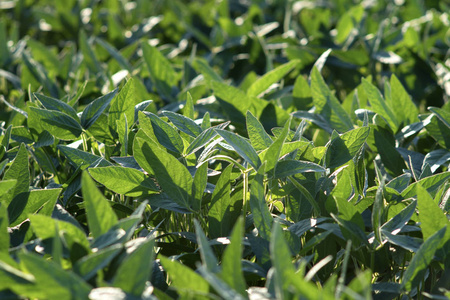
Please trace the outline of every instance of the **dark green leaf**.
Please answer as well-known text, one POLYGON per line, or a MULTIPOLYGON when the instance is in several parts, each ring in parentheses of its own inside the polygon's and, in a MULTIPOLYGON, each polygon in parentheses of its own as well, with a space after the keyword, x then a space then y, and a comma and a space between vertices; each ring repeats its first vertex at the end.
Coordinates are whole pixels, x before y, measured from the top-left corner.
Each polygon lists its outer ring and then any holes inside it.
POLYGON ((87 106, 85 108, 82 113, 81 118, 81 124, 83 128, 87 130, 90 126, 96 122, 96 121, 109 105, 112 100, 118 91, 116 90, 113 91, 94 100, 87 106))
POLYGON ((257 173, 251 182, 250 199, 250 204, 251 210, 253 217, 253 221, 255 226, 258 230, 259 235, 264 239, 268 241, 270 240, 272 226, 273 220, 268 208, 265 197, 264 177, 265 171, 265 163, 259 169, 257 173))
POLYGON ((261 164, 261 162, 259 157, 255 150, 250 144, 247 140, 240 136, 224 130, 216 129, 216 132, 224 138, 227 142, 229 144, 234 148, 236 152, 248 162, 255 170, 259 168, 261 164))
POLYGON ((179 114, 169 111, 163 111, 163 114, 168 117, 171 122, 181 131, 195 138, 196 137, 200 134, 202 133, 202 128, 189 118, 179 114))
POLYGON ((82 129, 78 121, 66 114, 58 111, 30 107, 28 122, 30 128, 35 128, 39 132, 46 130, 57 138, 64 140, 73 140, 79 137, 82 133, 82 129))

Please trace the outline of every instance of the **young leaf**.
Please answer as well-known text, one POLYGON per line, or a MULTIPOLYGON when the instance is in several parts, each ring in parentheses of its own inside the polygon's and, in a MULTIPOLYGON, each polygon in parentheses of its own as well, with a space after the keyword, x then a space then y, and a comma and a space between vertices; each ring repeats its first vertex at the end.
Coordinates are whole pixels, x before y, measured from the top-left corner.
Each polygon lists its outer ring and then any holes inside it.
POLYGON ((28 119, 28 123, 30 127, 35 129, 39 132, 46 130, 57 138, 64 140, 73 140, 78 138, 82 134, 82 129, 78 121, 77 121, 65 113, 53 110, 41 109, 33 107, 30 107, 28 119))
POLYGON ((224 282, 228 284, 232 288, 240 294, 245 297, 247 297, 245 280, 243 275, 241 259, 243 250, 242 242, 243 234, 243 220, 240 216, 235 224, 232 232, 230 238, 230 244, 226 248, 223 255, 222 260, 222 270, 220 276, 224 282))
POLYGON ((83 128, 87 130, 101 115, 105 110, 108 106, 116 94, 117 90, 111 92, 96 99, 86 106, 82 113, 81 118, 81 124, 83 128))
POLYGON ((123 126, 125 119, 125 117, 128 122, 128 128, 134 124, 135 117, 135 106, 139 104, 141 99, 138 98, 135 93, 135 86, 134 79, 130 78, 122 88, 118 94, 111 100, 111 104, 109 110, 108 117, 108 121, 109 127, 117 131, 116 124, 117 120, 121 126, 123 126))
POLYGON ((146 283, 150 277, 152 269, 154 254, 153 249, 154 243, 154 239, 145 239, 138 245, 136 249, 123 260, 116 272, 116 274, 112 282, 113 286, 121 288, 123 291, 140 298, 146 286, 146 283))
POLYGON ((152 127, 155 135, 159 143, 166 148, 176 153, 183 153, 184 147, 183 141, 176 129, 171 126, 159 118, 159 117, 152 113, 144 112, 144 113, 151 121, 152 127))
POLYGON ((194 119, 194 101, 191 94, 188 92, 187 91, 186 99, 186 103, 183 110, 183 115, 191 120, 194 119))
POLYGON ((90 175, 97 181, 113 191, 117 193, 133 197, 137 197, 150 194, 159 191, 153 180, 142 172, 136 169, 130 168, 112 166, 110 167, 104 167, 90 168, 89 171, 90 175))
POLYGON ((249 87, 247 91, 247 95, 257 97, 262 93, 268 89, 271 85, 279 81, 295 67, 299 62, 298 60, 293 60, 288 62, 265 74, 257 80, 249 87))
POLYGON ((106 248, 101 249, 96 252, 83 257, 76 262, 73 267, 73 271, 87 281, 94 277, 98 271, 108 266, 108 265, 119 253, 124 247, 120 244, 116 244, 106 248))
POLYGON ((61 112, 66 114, 73 118, 74 120, 79 121, 79 119, 76 111, 71 106, 64 102, 60 100, 53 98, 40 94, 33 93, 33 96, 40 101, 43 106, 48 110, 52 110, 61 112))
POLYGON ((193 179, 186 167, 175 158, 175 157, 168 153, 160 150, 156 144, 152 142, 148 142, 140 138, 136 138, 137 143, 135 145, 140 148, 146 161, 151 167, 156 177, 159 184, 165 193, 175 202, 181 206, 188 209, 193 209, 191 196, 193 179))
POLYGON ((386 98, 390 107, 391 107, 394 114, 399 123, 403 123, 403 125, 408 125, 419 121, 418 117, 419 113, 417 108, 406 91, 403 86, 395 75, 393 74, 390 79, 391 94, 391 98, 386 98))
POLYGON ((209 164, 205 163, 198 167, 195 173, 193 182, 192 191, 193 200, 192 204, 195 211, 199 211, 201 207, 203 198, 203 195, 207 186, 207 179, 208 165, 209 164))
POLYGON ((98 190, 94 182, 90 177, 88 173, 84 171, 82 175, 82 190, 83 196, 89 228, 92 233, 93 237, 96 238, 105 233, 114 225, 118 223, 118 219, 110 205, 108 201, 104 198, 102 193, 98 190))
POLYGON ((273 221, 272 217, 267 206, 265 195, 264 179, 265 169, 265 163, 259 169, 257 173, 251 183, 250 198, 250 205, 253 219, 255 226, 258 230, 259 235, 264 239, 268 241, 270 240, 270 238, 273 221))
POLYGON ((260 159, 254 148, 251 146, 249 142, 242 137, 238 135, 224 130, 216 129, 216 132, 224 138, 227 142, 229 144, 233 147, 235 151, 249 163, 255 170, 260 167, 261 163, 260 159))
POLYGON ((262 160, 266 162, 266 171, 267 173, 271 172, 277 163, 279 159, 282 148, 286 140, 286 138, 289 132, 290 132, 289 127, 290 127, 291 119, 289 119, 286 123, 281 133, 276 139, 270 146, 265 153, 264 157, 262 160))

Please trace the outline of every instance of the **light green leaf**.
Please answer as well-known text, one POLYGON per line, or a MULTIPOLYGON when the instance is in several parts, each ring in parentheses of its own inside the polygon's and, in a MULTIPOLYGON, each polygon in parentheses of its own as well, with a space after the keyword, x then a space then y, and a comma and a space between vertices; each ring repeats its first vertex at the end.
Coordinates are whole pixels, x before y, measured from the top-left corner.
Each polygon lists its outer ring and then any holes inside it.
POLYGON ((247 296, 246 289, 245 279, 243 275, 241 259, 242 258, 243 248, 242 242, 243 234, 243 220, 240 216, 236 222, 230 237, 230 244, 226 248, 223 255, 222 260, 222 270, 220 276, 222 280, 241 295, 245 297, 247 296))
POLYGON ((157 179, 158 183, 166 194, 175 202, 181 206, 188 209, 193 209, 191 196, 193 179, 186 167, 175 158, 175 157, 168 153, 160 150, 156 144, 152 142, 148 142, 140 138, 136 138, 137 142, 135 145, 140 148, 146 161, 153 171, 157 179))
POLYGON ((175 129, 167 123, 162 120, 154 114, 149 112, 143 112, 151 121, 152 126, 155 136, 160 144, 169 150, 178 153, 183 153, 184 148, 184 144, 182 139, 176 129, 175 129))
POLYGON ((111 100, 111 104, 109 110, 108 117, 108 121, 109 127, 113 129, 117 132, 116 122, 119 122, 120 126, 123 126, 125 119, 125 117, 128 122, 128 128, 134 124, 135 108, 141 101, 135 94, 135 83, 133 78, 130 78, 122 88, 118 94, 111 100))
POLYGON ((42 210, 48 214, 51 214, 58 198, 59 194, 61 193, 61 189, 47 189, 45 190, 33 190, 29 192, 22 193, 15 196, 11 202, 8 207, 8 211, 10 224, 11 227, 17 225, 21 223, 28 218, 30 214, 34 214, 41 208, 40 214, 44 214, 42 210), (43 205, 48 209, 42 209, 43 205))
POLYGON ((118 223, 118 219, 110 205, 108 201, 104 198, 102 193, 98 190, 94 182, 85 170, 82 175, 82 190, 85 207, 89 228, 92 233, 93 237, 96 238, 105 233, 114 225, 118 223))
POLYGON ((62 145, 57 145, 58 148, 62 153, 75 167, 79 167, 83 166, 84 168, 88 167, 92 165, 96 167, 107 167, 113 165, 102 157, 80 150, 66 146, 62 145))
POLYGON ((265 195, 264 179, 265 169, 265 163, 259 169, 257 173, 251 182, 250 199, 250 205, 253 219, 255 226, 258 230, 259 235, 264 239, 268 241, 270 240, 272 226, 273 220, 267 205, 265 195))
POLYGON ((163 114, 168 117, 171 122, 181 131, 195 138, 196 137, 203 132, 202 128, 189 118, 179 114, 169 111, 163 111, 163 114))
POLYGON ((28 124, 30 127, 35 129, 39 132, 46 130, 57 138, 64 140, 73 140, 78 138, 82 132, 82 129, 78 121, 77 121, 65 113, 53 110, 41 109, 33 107, 30 107, 28 118, 28 124))
POLYGON ((246 122, 247 130, 250 141, 255 150, 260 151, 258 150, 263 150, 269 147, 273 142, 271 138, 267 133, 262 125, 254 115, 249 111, 247 111, 247 115, 246 122))
POLYGON ((331 127, 341 132, 345 132, 354 128, 351 119, 338 100, 331 92, 329 88, 326 84, 318 70, 314 68, 311 74, 311 89, 313 97, 313 102, 316 108, 316 113, 324 117, 331 127))
POLYGON ((206 269, 211 272, 217 272, 218 270, 218 262, 214 252, 209 244, 208 240, 206 236, 201 227, 200 223, 196 220, 194 220, 196 236, 196 239, 199 246, 200 255, 201 255, 202 262, 206 269))
POLYGON ((266 170, 264 170, 268 173, 271 172, 277 163, 279 159, 282 148, 290 131, 291 118, 286 123, 281 133, 276 139, 269 147, 263 158, 261 158, 261 160, 266 162, 266 170))
POLYGON ((113 280, 112 285, 119 288, 128 293, 140 298, 146 286, 146 283, 149 279, 151 274, 154 257, 154 253, 153 249, 154 243, 154 239, 143 239, 143 240, 132 253, 127 256, 122 262, 116 272, 116 274, 113 280))
POLYGON ((317 164, 310 162, 306 161, 290 160, 281 160, 276 164, 274 178, 282 178, 286 177, 300 173, 309 172, 325 172, 325 168, 317 164))
POLYGON ((205 163, 198 167, 195 173, 194 178, 192 189, 193 203, 192 203, 194 211, 199 211, 201 207, 203 198, 203 195, 207 186, 207 179, 208 165, 209 164, 205 163))
POLYGON ((90 168, 89 171, 90 175, 97 181, 109 189, 117 193, 133 197, 137 197, 150 194, 159 191, 153 180, 142 172, 136 169, 116 166, 109 167, 90 168))
POLYGON ((208 218, 209 224, 208 231, 210 238, 215 238, 228 236, 233 226, 235 219, 235 214, 230 195, 231 192, 230 181, 233 165, 229 164, 222 172, 217 182, 212 196, 208 214, 208 218))
POLYGON ((257 97, 262 93, 268 89, 271 85, 279 81, 295 67, 299 62, 298 60, 293 60, 288 62, 265 74, 257 80, 249 87, 247 91, 247 95, 257 97))
POLYGON ((419 113, 416 106, 396 76, 393 74, 390 79, 391 97, 387 98, 386 96, 386 101, 388 101, 388 105, 391 107, 394 114, 399 123, 403 122, 403 126, 411 124, 419 121, 418 117, 419 113))
POLYGON ((255 150, 246 139, 236 134, 224 130, 216 129, 216 132, 224 138, 230 146, 232 146, 236 152, 248 162, 255 170, 259 168, 261 164, 260 157, 259 159, 258 155, 255 150))
POLYGON ((40 94, 33 93, 33 96, 41 102, 41 103, 47 110, 51 110, 58 111, 64 113, 68 115, 72 118, 77 121, 79 121, 79 119, 76 111, 71 106, 64 102, 60 100, 40 94))
POLYGON ((76 262, 73 267, 73 271, 80 276, 85 280, 89 280, 95 276, 98 271, 108 266, 111 261, 116 257, 123 248, 122 244, 115 244, 111 246, 103 249, 101 249, 96 252, 83 257, 76 262))
POLYGON ((14 189, 11 193, 7 194, 7 198, 5 203, 7 204, 17 195, 24 192, 28 192, 30 183, 29 167, 28 158, 28 153, 26 149, 26 146, 22 143, 11 165, 4 175, 3 180, 16 180, 16 183, 14 189))
POLYGON ((7 208, 5 204, 0 202, 0 239, 3 243, 0 243, 0 253, 4 253, 8 254, 10 252, 8 252, 10 245, 10 236, 8 231, 9 223, 7 208))

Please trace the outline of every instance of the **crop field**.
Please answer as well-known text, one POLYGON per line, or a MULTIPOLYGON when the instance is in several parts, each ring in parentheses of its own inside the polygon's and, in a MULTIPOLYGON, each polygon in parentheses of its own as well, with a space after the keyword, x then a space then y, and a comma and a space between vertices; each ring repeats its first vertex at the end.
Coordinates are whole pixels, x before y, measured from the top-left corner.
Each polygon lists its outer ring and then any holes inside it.
POLYGON ((382 299, 450 299, 450 2, 434 0, 345 0, 311 1, 279 0, 64 0, 0 0, 0 299, 382 299))

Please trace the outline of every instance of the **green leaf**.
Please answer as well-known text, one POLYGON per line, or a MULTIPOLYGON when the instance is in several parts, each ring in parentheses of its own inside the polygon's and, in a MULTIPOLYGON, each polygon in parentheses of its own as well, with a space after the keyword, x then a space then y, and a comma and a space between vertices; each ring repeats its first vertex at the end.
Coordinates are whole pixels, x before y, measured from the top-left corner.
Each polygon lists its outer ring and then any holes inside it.
POLYGON ((239 155, 245 159, 255 170, 259 168, 261 164, 260 157, 259 159, 258 155, 255 150, 250 144, 247 140, 240 136, 224 130, 216 129, 216 132, 226 140, 228 144, 230 144, 239 155))
POLYGON ((249 87, 247 91, 247 95, 257 97, 262 93, 266 91, 271 85, 279 81, 295 67, 300 62, 297 60, 293 60, 288 62, 265 74, 257 80, 249 87))
POLYGON ((195 152, 204 146, 208 143, 212 141, 217 134, 217 133, 213 127, 210 127, 204 131, 193 140, 186 150, 186 155, 189 155, 195 152))
MULTIPOLYGON (((29 217, 33 231, 36 235, 38 237, 42 240, 54 237, 56 232, 56 227, 67 236, 70 237, 71 243, 68 243, 69 248, 72 248, 72 243, 77 243, 83 246, 86 250, 90 249, 90 245, 85 233, 80 227, 78 227, 71 223, 61 220, 57 220, 45 215, 37 214, 35 215, 30 215, 29 217)), ((66 239, 66 241, 70 239, 66 239)))
POLYGON ((273 221, 272 217, 270 213, 266 202, 265 193, 264 180, 265 168, 265 163, 259 169, 257 173, 251 182, 250 199, 250 205, 253 219, 255 226, 258 230, 259 235, 264 239, 268 241, 270 240, 271 232, 273 221))
POLYGON ((184 144, 182 139, 176 129, 175 129, 167 123, 160 119, 159 117, 152 113, 144 112, 144 113, 151 121, 152 127, 155 135, 159 143, 167 149, 179 154, 183 153, 184 148, 184 144))
POLYGON ((97 181, 109 189, 117 193, 133 197, 137 197, 150 194, 159 191, 153 180, 142 172, 136 169, 130 168, 112 166, 110 167, 106 167, 90 168, 89 171, 90 175, 97 181))
POLYGON ((338 167, 344 164, 355 157, 355 156, 364 144, 368 136, 370 131, 369 127, 361 127, 347 132, 331 140, 328 146, 326 156, 326 166, 329 168, 333 168, 338 167))
POLYGON ((79 34, 79 46, 81 51, 83 55, 83 62, 86 64, 90 71, 94 73, 94 74, 102 72, 102 68, 94 52, 91 44, 89 44, 87 36, 85 32, 86 31, 81 30, 79 34))
POLYGON ((108 266, 111 261, 116 257, 123 248, 122 244, 116 244, 109 247, 102 249, 98 250, 98 251, 83 257, 76 262, 73 267, 73 271, 80 276, 85 280, 89 280, 95 276, 98 271, 108 266))
POLYGON ((154 239, 143 239, 134 251, 125 258, 120 265, 112 282, 113 286, 121 288, 124 291, 137 297, 141 297, 141 295, 145 289, 146 283, 149 279, 151 274, 154 257, 153 246, 154 248, 154 239))
POLYGON ((230 237, 230 244, 226 248, 223 255, 222 260, 222 270, 220 274, 221 279, 233 289, 238 292, 241 296, 247 297, 245 279, 243 275, 242 265, 241 260, 243 252, 242 237, 243 239, 243 220, 240 216, 236 222, 230 237))
POLYGON ((110 205, 108 201, 104 198, 102 193, 98 190, 94 182, 85 170, 82 175, 82 190, 85 207, 89 228, 92 233, 93 237, 96 238, 105 233, 114 225, 118 223, 118 219, 110 205))
POLYGON ((74 273, 65 271, 59 266, 53 262, 33 254, 23 252, 18 254, 21 264, 23 264, 27 271, 34 275, 36 283, 36 288, 45 295, 45 298, 50 299, 88 299, 88 295, 92 287, 74 273))
POLYGON ((3 180, 15 180, 17 181, 15 185, 14 190, 10 193, 6 195, 6 200, 2 199, 7 205, 17 195, 24 192, 28 192, 30 183, 29 167, 28 158, 28 153, 26 149, 26 146, 22 143, 11 165, 4 175, 3 180))
POLYGON ((439 188, 440 186, 446 182, 447 182, 450 177, 450 172, 444 172, 421 179, 417 182, 415 182, 407 187, 402 191, 401 196, 405 199, 413 197, 417 195, 417 186, 420 185, 427 190, 427 192, 431 194, 433 198, 435 193, 439 188))
POLYGON ((135 83, 133 78, 130 78, 122 88, 118 94, 111 100, 111 104, 109 110, 108 117, 108 121, 109 127, 113 129, 117 132, 118 130, 116 126, 117 122, 122 127, 126 119, 129 123, 128 128, 134 124, 135 116, 135 106, 139 104, 142 101, 136 96, 135 89, 135 83))
POLYGON ((193 182, 192 191, 193 200, 192 204, 195 211, 199 211, 201 208, 203 197, 203 195, 207 186, 207 180, 208 164, 206 163, 198 167, 195 173, 193 182))
POLYGON ((39 132, 46 130, 57 138, 64 140, 73 140, 78 138, 82 134, 82 129, 78 121, 77 121, 68 115, 62 112, 51 110, 35 108, 36 107, 30 107, 28 119, 28 123, 30 128, 34 128, 39 132))
POLYGON ((403 228, 411 218, 415 212, 417 201, 412 201, 411 203, 396 215, 384 224, 381 227, 381 233, 388 232, 392 234, 395 234, 403 228))
MULTIPOLYGON (((399 121, 397 119, 388 102, 386 102, 378 89, 372 84, 364 78, 362 80, 362 85, 366 93, 371 106, 371 110, 376 113, 383 117, 388 123, 393 132, 397 131, 399 125, 399 121)), ((393 101, 397 101, 397 99, 393 99, 393 101)))
POLYGON ((323 79, 319 71, 314 68, 311 74, 311 87, 313 98, 313 102, 316 108, 315 113, 319 114, 324 117, 331 127, 341 132, 345 132, 354 128, 351 119, 344 109, 341 105, 337 98, 333 95, 323 79))
POLYGON ((147 42, 143 42, 141 45, 143 52, 143 56, 145 61, 151 77, 159 93, 169 98, 170 98, 171 92, 172 87, 177 86, 178 78, 177 74, 170 63, 167 59, 156 47, 150 46, 147 42))
POLYGON ((15 196, 11 202, 8 207, 8 211, 10 224, 11 227, 17 225, 21 223, 28 218, 30 214, 35 214, 40 208, 41 210, 40 213, 48 212, 48 216, 51 214, 58 198, 59 194, 61 193, 61 189, 47 189, 45 190, 33 190, 29 192, 22 193, 15 196), (49 209, 42 209, 41 209, 43 206, 49 209))
POLYGON ((250 139, 251 144, 255 150, 260 151, 258 150, 263 150, 269 147, 273 142, 271 138, 267 133, 262 125, 254 115, 249 111, 247 111, 247 115, 246 122, 248 135, 250 139))
POLYGON ((195 58, 192 64, 196 71, 202 74, 207 81, 215 81, 222 82, 223 80, 208 64, 205 60, 197 58, 195 58))
POLYGON ((192 97, 191 93, 187 92, 186 101, 186 103, 183 109, 183 115, 191 120, 194 119, 194 101, 192 97))
POLYGON ((99 44, 106 50, 107 50, 109 54, 113 57, 122 68, 129 71, 130 72, 132 71, 132 67, 125 57, 115 48, 110 44, 104 40, 96 36, 95 41, 99 44))
POLYGON ((278 179, 286 177, 300 173, 309 172, 325 172, 326 170, 325 168, 317 164, 311 162, 294 160, 288 159, 290 160, 281 160, 276 164, 274 178, 278 179))
POLYGON ((200 134, 203 132, 202 128, 189 118, 179 114, 169 111, 163 111, 163 114, 181 131, 195 138, 200 134))
POLYGON ((418 287, 420 282, 421 282, 428 266, 432 261, 435 253, 437 249, 445 235, 447 227, 443 227, 428 238, 420 247, 410 262, 406 270, 403 275, 402 280, 402 286, 405 291, 410 291, 414 287, 418 287))
POLYGON ((270 146, 265 153, 264 158, 260 159, 266 162, 266 171, 267 173, 271 172, 276 165, 279 159, 282 149, 283 146, 290 131, 289 126, 290 128, 291 120, 290 118, 286 123, 281 133, 276 139, 270 146))
POLYGON ((200 223, 196 220, 194 220, 196 236, 196 239, 199 246, 199 249, 201 257, 203 264, 208 271, 213 272, 217 272, 218 270, 218 262, 216 257, 215 254, 210 246, 207 238, 201 227, 200 223))
POLYGON ((399 152, 395 148, 395 141, 393 135, 387 130, 380 127, 376 127, 373 131, 375 141, 375 145, 377 149, 385 168, 392 172, 395 176, 399 175, 403 173, 403 169, 406 169, 406 165, 402 157, 399 152))
POLYGON ((10 245, 10 236, 8 231, 9 223, 8 214, 6 205, 0 202, 0 239, 3 243, 0 243, 0 253, 4 253, 8 254, 8 252, 10 245))
POLYGON ((447 111, 441 108, 433 107, 428 107, 429 110, 432 111, 447 128, 450 129, 450 113, 447 111))
POLYGON ((72 118, 77 121, 79 121, 79 118, 76 111, 71 106, 64 102, 60 100, 53 98, 40 94, 33 93, 33 96, 40 101, 42 105, 48 110, 58 111, 66 114, 72 118))
POLYGON ((82 166, 85 168, 90 166, 101 167, 107 167, 113 165, 102 157, 80 150, 66 146, 62 145, 57 145, 58 148, 62 153, 70 162, 73 165, 78 168, 82 166))
POLYGON ((171 282, 171 286, 177 290, 180 295, 191 295, 191 297, 196 293, 199 295, 204 295, 209 293, 209 284, 203 277, 184 265, 175 260, 171 260, 161 255, 157 258, 159 258, 164 269, 167 273, 171 282))
POLYGON ((81 116, 81 124, 83 128, 87 130, 92 125, 93 125, 109 105, 112 100, 118 91, 116 90, 113 91, 94 100, 88 105, 84 109, 81 116))
POLYGON ((140 138, 136 138, 138 147, 140 148, 142 152, 147 164, 150 165, 157 179, 158 183, 166 194, 176 203, 189 210, 193 208, 191 196, 193 179, 186 167, 173 156, 168 153, 161 151, 155 143, 146 141, 140 138))
POLYGON ((217 182, 211 198, 211 202, 209 207, 208 218, 209 223, 208 232, 211 238, 225 237, 228 236, 233 226, 236 216, 236 214, 230 194, 231 194, 231 189, 230 184, 233 165, 229 164, 222 172, 217 182))
POLYGON ((403 126, 411 124, 419 121, 418 117, 419 113, 416 106, 396 76, 393 74, 390 79, 391 97, 387 98, 386 99, 394 114, 399 123, 403 123, 403 126))

